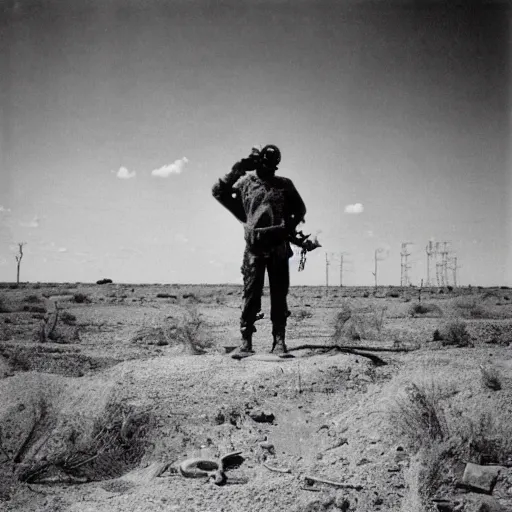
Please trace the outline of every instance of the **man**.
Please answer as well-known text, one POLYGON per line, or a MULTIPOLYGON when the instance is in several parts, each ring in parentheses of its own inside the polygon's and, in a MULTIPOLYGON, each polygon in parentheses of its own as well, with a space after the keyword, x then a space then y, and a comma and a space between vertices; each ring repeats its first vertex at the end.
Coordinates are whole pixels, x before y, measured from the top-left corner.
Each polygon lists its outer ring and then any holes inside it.
POLYGON ((268 271, 270 292, 273 343, 271 352, 284 357, 290 357, 285 341, 286 324, 288 315, 287 298, 289 287, 289 258, 294 254, 289 244, 298 224, 304 220, 306 209, 304 203, 290 179, 275 175, 281 156, 280 150, 274 145, 267 145, 260 151, 254 148, 250 156, 235 163, 231 171, 217 182, 213 187, 213 196, 243 223, 246 245, 244 253, 242 269, 244 288, 244 303, 240 321, 242 344, 231 354, 235 359, 253 354, 252 337, 256 330, 254 324, 261 307, 261 298, 263 290, 265 271, 268 271), (253 170, 257 172, 249 174, 245 174, 253 170))

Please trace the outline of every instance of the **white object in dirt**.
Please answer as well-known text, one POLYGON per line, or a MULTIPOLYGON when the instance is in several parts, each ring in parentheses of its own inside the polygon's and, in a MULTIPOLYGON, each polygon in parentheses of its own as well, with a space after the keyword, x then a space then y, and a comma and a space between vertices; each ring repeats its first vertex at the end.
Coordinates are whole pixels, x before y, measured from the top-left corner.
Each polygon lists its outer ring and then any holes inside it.
POLYGON ((465 469, 462 479, 462 483, 467 486, 489 493, 492 492, 501 468, 498 466, 483 466, 472 463, 467 463, 465 469))

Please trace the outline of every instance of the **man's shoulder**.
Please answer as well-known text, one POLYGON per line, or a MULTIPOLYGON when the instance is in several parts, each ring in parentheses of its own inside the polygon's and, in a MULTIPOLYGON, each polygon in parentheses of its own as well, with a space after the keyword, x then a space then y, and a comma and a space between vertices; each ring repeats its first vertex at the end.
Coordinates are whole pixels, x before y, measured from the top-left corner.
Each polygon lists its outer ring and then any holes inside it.
POLYGON ((252 176, 248 174, 245 174, 245 175, 238 179, 235 184, 234 187, 235 188, 240 189, 246 186, 246 185, 253 180, 251 180, 252 176))
POLYGON ((283 176, 279 176, 277 175, 274 177, 276 184, 284 188, 290 188, 294 187, 294 185, 291 179, 283 176))

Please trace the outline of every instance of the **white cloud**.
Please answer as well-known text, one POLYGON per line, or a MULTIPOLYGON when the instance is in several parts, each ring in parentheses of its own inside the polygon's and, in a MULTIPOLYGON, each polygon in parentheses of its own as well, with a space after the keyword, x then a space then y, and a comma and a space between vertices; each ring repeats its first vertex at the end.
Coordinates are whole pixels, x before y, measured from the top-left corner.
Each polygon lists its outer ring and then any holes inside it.
POLYGON ((58 250, 59 253, 62 253, 67 252, 67 248, 63 247, 60 247, 58 250))
POLYGON ((0 213, 7 213, 11 212, 11 209, 3 207, 4 206, 0 205, 0 213))
POLYGON ((365 236, 369 238, 373 238, 375 236, 373 230, 368 230, 365 232, 365 236))
POLYGON ((154 169, 151 173, 152 176, 166 178, 172 174, 179 174, 183 171, 184 165, 190 161, 185 157, 176 160, 171 164, 165 165, 158 169, 154 169))
POLYGON ((128 179, 133 178, 137 175, 135 171, 130 171, 125 167, 122 166, 117 172, 116 174, 117 178, 124 179, 128 179))
POLYGON ((358 214, 363 212, 364 208, 362 204, 360 203, 356 203, 354 204, 350 204, 345 206, 344 212, 350 214, 358 214))
POLYGON ((31 221, 27 222, 20 222, 20 224, 22 227, 31 228, 38 228, 40 224, 40 219, 36 214, 33 219, 31 221))

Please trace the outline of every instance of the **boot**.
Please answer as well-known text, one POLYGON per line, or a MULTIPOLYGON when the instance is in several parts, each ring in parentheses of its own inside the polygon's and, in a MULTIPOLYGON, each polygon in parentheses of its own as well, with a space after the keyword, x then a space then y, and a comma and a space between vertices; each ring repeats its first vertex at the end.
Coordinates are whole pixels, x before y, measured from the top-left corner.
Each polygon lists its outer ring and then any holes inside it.
POLYGON ((244 357, 247 357, 255 353, 252 347, 252 334, 251 329, 246 328, 242 330, 242 342, 239 347, 238 347, 231 353, 231 357, 235 359, 240 359, 244 357))
POLYGON ((273 334, 273 343, 271 351, 274 354, 284 358, 293 358, 294 356, 289 353, 285 341, 285 333, 283 332, 281 333, 273 334))

